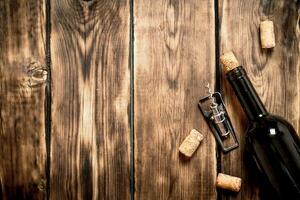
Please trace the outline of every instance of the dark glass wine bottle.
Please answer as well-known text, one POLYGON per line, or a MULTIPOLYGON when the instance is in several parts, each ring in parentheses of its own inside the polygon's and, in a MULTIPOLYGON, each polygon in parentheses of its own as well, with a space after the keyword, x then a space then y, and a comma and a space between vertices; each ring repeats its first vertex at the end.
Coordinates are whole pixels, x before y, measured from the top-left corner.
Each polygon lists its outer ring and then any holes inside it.
POLYGON ((259 169, 271 185, 277 192, 280 199, 288 199, 286 200, 296 199, 300 200, 300 140, 291 124, 282 118, 268 113, 255 90, 242 66, 240 66, 227 71, 226 75, 238 98, 250 122, 250 125, 246 134, 246 148, 251 155, 259 169))

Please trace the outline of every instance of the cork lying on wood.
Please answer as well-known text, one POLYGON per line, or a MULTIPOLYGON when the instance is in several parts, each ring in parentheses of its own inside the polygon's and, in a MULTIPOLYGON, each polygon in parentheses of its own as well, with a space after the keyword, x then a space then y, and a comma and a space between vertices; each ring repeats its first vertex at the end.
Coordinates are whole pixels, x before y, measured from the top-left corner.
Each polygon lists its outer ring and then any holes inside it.
POLYGON ((261 47, 264 48, 271 48, 275 47, 275 40, 274 27, 273 22, 269 20, 265 20, 260 23, 260 33, 261 47))
POLYGON ((179 148, 179 151, 183 154, 188 157, 191 157, 198 147, 200 143, 203 139, 203 135, 201 133, 194 129, 193 128, 190 132, 190 134, 186 137, 182 143, 179 148))
POLYGON ((239 66, 239 63, 235 56, 233 52, 229 51, 231 52, 224 53, 220 58, 221 63, 225 68, 225 69, 227 72, 239 66))
POLYGON ((217 187, 220 188, 228 190, 235 192, 239 192, 241 187, 242 180, 241 178, 228 175, 220 173, 219 173, 217 177, 216 184, 217 187))

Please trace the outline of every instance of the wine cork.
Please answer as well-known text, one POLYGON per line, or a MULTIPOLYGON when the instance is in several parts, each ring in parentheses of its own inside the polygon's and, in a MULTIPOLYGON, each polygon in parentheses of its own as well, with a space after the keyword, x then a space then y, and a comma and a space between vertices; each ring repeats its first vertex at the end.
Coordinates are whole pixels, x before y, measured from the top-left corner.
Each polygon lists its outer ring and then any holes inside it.
POLYGON ((224 53, 220 58, 221 63, 224 67, 226 71, 227 72, 231 71, 233 69, 239 66, 239 63, 235 56, 233 52, 229 51, 231 52, 224 53))
POLYGON ((217 187, 220 188, 228 190, 235 192, 239 192, 241 187, 242 180, 241 178, 228 175, 220 173, 219 173, 217 177, 216 184, 217 187))
POLYGON ((263 20, 260 24, 260 34, 261 44, 262 48, 271 48, 275 47, 275 41, 274 26, 272 21, 268 20, 264 21, 263 20))
POLYGON ((201 133, 194 129, 193 128, 190 132, 190 134, 186 137, 182 143, 179 148, 179 151, 183 154, 188 157, 191 157, 194 152, 195 152, 198 147, 200 143, 203 139, 203 135, 201 133))

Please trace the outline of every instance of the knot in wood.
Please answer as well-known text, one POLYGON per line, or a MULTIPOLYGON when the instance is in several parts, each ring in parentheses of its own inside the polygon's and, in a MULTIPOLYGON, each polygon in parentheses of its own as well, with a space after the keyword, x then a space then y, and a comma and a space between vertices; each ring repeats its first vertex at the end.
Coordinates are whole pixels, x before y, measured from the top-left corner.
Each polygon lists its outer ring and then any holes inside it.
POLYGON ((46 189, 46 180, 42 178, 38 184, 37 187, 40 191, 45 191, 46 189))
POLYGON ((27 74, 29 79, 28 80, 28 86, 32 88, 32 87, 36 87, 41 85, 45 83, 47 79, 47 71, 46 67, 39 62, 37 61, 29 61, 27 64, 27 74))
POLYGON ((45 65, 41 64, 39 61, 31 59, 18 59, 15 61, 13 61, 0 67, 1 74, 0 78, 0 82, 1 88, 0 92, 6 100, 16 102, 23 101, 31 97, 33 93, 38 93, 43 90, 42 85, 46 82, 47 78, 47 71, 45 65))

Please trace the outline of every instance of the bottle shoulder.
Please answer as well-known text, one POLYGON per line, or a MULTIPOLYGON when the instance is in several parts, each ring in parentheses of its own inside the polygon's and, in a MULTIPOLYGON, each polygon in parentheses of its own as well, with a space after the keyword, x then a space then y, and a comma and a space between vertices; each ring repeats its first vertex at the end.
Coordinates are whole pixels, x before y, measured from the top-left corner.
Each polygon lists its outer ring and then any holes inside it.
POLYGON ((247 133, 247 137, 253 137, 257 135, 260 137, 266 136, 269 137, 277 137, 282 136, 285 134, 292 134, 294 138, 295 137, 298 138, 297 134, 295 130, 291 124, 286 120, 283 118, 279 116, 273 115, 268 115, 261 117, 259 120, 251 122, 248 129, 247 133))
POLYGON ((267 125, 268 126, 285 126, 292 127, 292 126, 287 120, 282 117, 275 115, 268 114, 268 115, 263 116, 255 121, 251 121, 249 127, 251 128, 249 129, 254 128, 263 127, 267 125))

